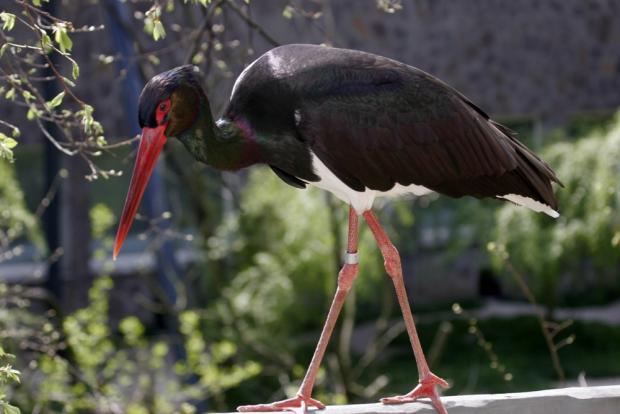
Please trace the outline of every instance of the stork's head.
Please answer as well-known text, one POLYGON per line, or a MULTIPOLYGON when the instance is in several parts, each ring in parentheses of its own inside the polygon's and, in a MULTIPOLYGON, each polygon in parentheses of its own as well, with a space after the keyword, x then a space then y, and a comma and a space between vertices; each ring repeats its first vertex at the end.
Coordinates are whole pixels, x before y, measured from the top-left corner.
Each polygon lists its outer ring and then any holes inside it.
POLYGON ((162 73, 152 78, 145 86, 140 96, 139 103, 139 122, 142 132, 138 151, 125 203, 116 237, 113 253, 113 258, 117 256, 129 230, 149 179, 156 164, 159 155, 168 137, 177 137, 191 128, 196 122, 201 106, 206 99, 197 77, 196 68, 190 65, 186 65, 162 73))

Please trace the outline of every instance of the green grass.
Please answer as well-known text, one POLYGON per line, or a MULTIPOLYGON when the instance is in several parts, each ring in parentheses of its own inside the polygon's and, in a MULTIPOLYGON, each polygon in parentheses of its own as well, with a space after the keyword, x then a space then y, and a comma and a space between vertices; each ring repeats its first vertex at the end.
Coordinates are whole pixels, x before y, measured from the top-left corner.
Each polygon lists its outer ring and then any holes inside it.
MULTIPOLYGON (((553 387, 557 384, 557 378, 537 320, 531 317, 521 317, 512 320, 494 319, 478 322, 478 326, 487 341, 492 344, 492 350, 497 355, 499 364, 506 368, 503 373, 491 367, 491 360, 474 335, 468 332, 469 323, 464 320, 452 322, 453 328, 438 359, 432 369, 437 374, 450 381, 454 385, 445 393, 449 395, 472 393, 490 393, 527 391, 553 387), (504 373, 512 374, 511 381, 504 380, 504 373)), ((591 323, 576 322, 558 336, 559 340, 573 333, 576 338, 574 343, 559 350, 560 359, 568 379, 574 379, 583 371, 587 378, 620 376, 620 328, 591 323)), ((380 394, 385 395, 402 393, 410 390, 417 380, 417 369, 406 337, 404 334, 393 347, 391 358, 375 362, 367 374, 369 380, 383 373, 390 377, 390 383, 380 394)), ((426 324, 419 326, 420 337, 427 352, 438 328, 438 324, 426 324)))
MULTIPOLYGON (((466 319, 451 321, 452 330, 447 339, 443 350, 431 368, 433 372, 449 381, 453 386, 444 392, 445 395, 520 392, 554 388, 559 384, 537 320, 533 317, 519 317, 511 319, 491 319, 477 322, 478 327, 487 342, 491 343, 499 364, 505 367, 504 372, 491 368, 491 361, 487 353, 478 343, 478 338, 469 332, 470 322, 466 319), (508 381, 503 377, 509 372, 513 377, 508 381)), ((559 350, 559 356, 567 378, 574 381, 582 371, 588 379, 620 376, 620 327, 608 326, 602 324, 576 322, 558 335, 558 340, 575 334, 575 342, 559 350)), ((376 402, 380 397, 407 393, 417 384, 417 369, 407 336, 403 333, 386 351, 368 367, 358 382, 362 387, 369 385, 379 376, 386 376, 390 382, 375 395, 365 399, 353 398, 346 403, 376 402)), ((273 399, 272 394, 282 386, 276 380, 279 368, 245 383, 237 389, 229 391, 226 402, 231 410, 237 404, 261 403, 273 399)), ((427 323, 417 327, 427 357, 440 323, 427 323)), ((324 385, 319 383, 313 394, 327 404, 342 403, 341 399, 335 400, 330 392, 326 395, 324 385)), ((305 368, 310 359, 315 341, 308 341, 308 347, 304 351, 305 356, 296 355, 298 363, 305 368)), ((337 335, 329 346, 328 353, 333 352, 337 343, 337 335)), ((351 359, 354 365, 360 356, 354 354, 351 359)))

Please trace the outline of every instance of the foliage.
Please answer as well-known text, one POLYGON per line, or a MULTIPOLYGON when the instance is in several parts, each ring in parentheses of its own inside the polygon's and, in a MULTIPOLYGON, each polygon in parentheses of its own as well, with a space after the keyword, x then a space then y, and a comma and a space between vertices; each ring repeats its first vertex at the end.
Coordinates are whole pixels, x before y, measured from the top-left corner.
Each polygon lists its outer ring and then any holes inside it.
MULTIPOLYGON (((13 160, 13 148, 17 145, 17 141, 13 138, 8 136, 3 133, 0 133, 0 157, 8 160, 12 162, 13 160)), ((18 137, 19 133, 19 129, 13 127, 13 135, 18 137)))
MULTIPOLYGON (((55 309, 42 314, 38 301, 46 299, 36 288, 11 287, 0 285, 0 331, 6 342, 24 365, 22 385, 10 387, 11 394, 22 409, 46 413, 75 412, 101 412, 146 413, 167 412, 194 413, 204 400, 211 399, 223 405, 225 391, 259 374, 262 367, 257 363, 239 356, 235 343, 220 339, 213 341, 206 337, 202 328, 206 316, 198 310, 184 309, 174 316, 178 321, 178 329, 171 335, 149 333, 147 328, 136 316, 128 316, 117 322, 110 319, 109 298, 112 294, 113 284, 109 276, 96 279, 89 293, 89 305, 59 319, 55 309)), ((114 224, 114 217, 105 205, 97 205, 90 211, 95 233, 102 237, 103 245, 94 256, 99 257, 112 241, 106 236, 108 227, 114 224)), ((6 372, 13 373, 8 366, 6 372)))
MULTIPOLYGON (((236 268, 229 271, 234 277, 222 293, 237 317, 250 317, 252 325, 270 331, 277 323, 281 335, 287 335, 301 327, 316 324, 317 320, 307 309, 326 309, 335 290, 337 275, 344 252, 344 239, 348 212, 344 204, 336 201, 332 207, 326 201, 326 194, 313 188, 302 191, 288 188, 270 170, 257 168, 250 172, 247 184, 241 194, 239 214, 229 214, 214 236, 209 241, 209 254, 211 259, 222 259, 234 255, 236 268), (330 213, 336 216, 337 228, 331 228, 330 213), (288 323, 284 324, 279 315, 286 314, 288 323), (340 249, 335 252, 335 245, 340 249)), ((373 284, 383 272, 377 249, 370 232, 362 232, 360 250, 364 264, 357 285, 366 295, 373 292, 373 284)))
POLYGON ((590 283, 597 282, 612 288, 618 289, 615 269, 620 259, 620 191, 618 180, 620 153, 620 115, 613 128, 607 132, 595 131, 588 136, 573 142, 561 142, 546 148, 542 155, 554 168, 565 186, 556 192, 559 201, 561 218, 554 220, 542 214, 532 214, 525 209, 508 205, 497 212, 496 242, 488 246, 494 253, 496 266, 503 268, 507 254, 517 268, 533 276, 532 281, 537 292, 545 297, 547 304, 552 306, 556 303, 561 275, 568 278, 573 295, 583 293, 590 283))
MULTIPOLYGON (((229 341, 208 342, 198 329, 203 320, 200 312, 189 310, 179 314, 181 339, 179 343, 167 336, 148 337, 145 326, 134 316, 123 318, 118 324, 119 335, 115 335, 108 317, 108 300, 112 287, 112 279, 104 277, 96 280, 90 292, 90 305, 66 317, 61 327, 56 328, 48 321, 23 307, 4 312, 0 320, 0 326, 4 332, 18 319, 19 333, 8 341, 21 352, 20 360, 31 359, 24 371, 25 382, 20 387, 13 387, 13 393, 24 409, 34 404, 39 412, 52 413, 83 411, 98 412, 156 413, 161 412, 194 412, 196 403, 215 396, 221 397, 223 392, 260 373, 261 366, 252 361, 239 361, 236 355, 236 346, 229 341), (41 341, 39 332, 44 332, 49 339, 41 341), (39 342, 47 346, 41 347, 31 345, 39 342), (37 397, 32 401, 28 396, 37 397)), ((14 375, 9 366, 5 371, 14 375)))
MULTIPOLYGON (((80 72, 79 63, 70 55, 73 48, 72 34, 89 33, 102 29, 94 26, 74 27, 73 23, 59 18, 45 11, 41 1, 16 1, 10 7, 0 13, 1 26, 0 31, 0 95, 14 106, 22 108, 24 119, 36 123, 36 128, 60 151, 67 155, 80 155, 88 164, 91 171, 88 178, 106 177, 119 174, 115 171, 101 169, 92 161, 107 145, 102 125, 94 118, 94 108, 78 97, 74 91, 80 72), (50 95, 52 85, 58 85, 60 89, 50 95), (62 69, 69 66, 70 71, 62 69)), ((13 151, 21 134, 19 127, 1 118, 0 127, 11 133, 0 132, 0 158, 13 160, 13 151)))
POLYGON ((3 414, 20 414, 20 409, 12 405, 5 400, 4 388, 6 383, 19 383, 21 373, 17 370, 13 368, 10 362, 15 358, 15 356, 5 352, 1 345, 0 348, 0 408, 3 414))
MULTIPOLYGON (((257 168, 251 171, 239 202, 239 212, 230 212, 209 242, 207 248, 210 259, 226 261, 229 281, 225 282, 212 307, 220 317, 215 329, 227 338, 246 347, 244 351, 272 364, 272 369, 265 368, 267 372, 277 372, 281 384, 287 393, 294 393, 310 357, 336 287, 337 275, 344 252, 347 215, 347 207, 338 201, 330 202, 325 193, 311 188, 301 191, 286 187, 270 170, 257 168), (316 333, 301 340, 293 339, 308 330, 316 333), (293 371, 293 378, 287 377, 293 371)), ((379 252, 370 232, 362 230, 359 249, 363 265, 348 304, 351 318, 355 318, 355 308, 370 310, 378 310, 384 288, 391 292, 391 286, 383 268, 379 252)), ((319 383, 318 395, 323 395, 327 401, 342 401, 343 396, 338 396, 333 383, 343 374, 330 369, 329 381, 323 376, 319 383)), ((346 334, 342 332, 334 334, 346 353, 350 352, 346 334)), ((266 394, 269 385, 263 381, 261 394, 266 394)))
POLYGON ((5 160, 0 160, 0 213, 0 246, 0 262, 17 256, 22 252, 23 247, 15 243, 26 236, 40 245, 42 244, 40 235, 37 228, 37 217, 33 214, 29 212, 25 205, 23 193, 16 179, 13 166, 5 160))
MULTIPOLYGON (((450 327, 441 356, 431 363, 431 369, 449 381, 452 386, 445 392, 450 395, 463 395, 475 393, 499 393, 531 391, 558 387, 558 382, 548 355, 548 351, 543 336, 539 334, 539 322, 532 316, 505 318, 476 319, 463 315, 452 320, 441 322, 420 322, 418 328, 424 350, 431 348, 435 335, 441 328, 441 324, 446 324, 450 327), (480 341, 479 332, 484 332, 484 340, 480 341), (489 357, 488 352, 494 353, 495 357, 489 357)), ((620 370, 620 350, 616 345, 620 338, 620 327, 576 320, 570 330, 577 336, 575 342, 559 351, 567 378, 573 379, 582 376, 587 381, 596 378, 615 377, 620 370)), ((411 386, 416 371, 415 362, 410 356, 410 346, 403 336, 391 349, 393 357, 380 360, 369 368, 367 375, 372 376, 381 373, 389 373, 391 380, 383 393, 401 394, 411 386)))

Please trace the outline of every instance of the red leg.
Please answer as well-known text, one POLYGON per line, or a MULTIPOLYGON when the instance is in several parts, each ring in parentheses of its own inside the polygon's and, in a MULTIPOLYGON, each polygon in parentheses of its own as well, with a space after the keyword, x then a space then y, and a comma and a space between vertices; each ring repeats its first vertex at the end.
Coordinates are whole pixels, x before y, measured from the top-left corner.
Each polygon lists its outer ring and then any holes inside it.
POLYGON ((295 411, 296 408, 300 408, 305 412, 307 407, 326 408, 322 403, 311 398, 313 388, 318 371, 330 338, 347 295, 358 273, 357 255, 358 241, 358 217, 354 209, 350 207, 348 238, 347 259, 338 276, 338 286, 319 340, 312 359, 296 397, 268 404, 251 405, 241 406, 236 409, 241 412, 272 411, 282 411, 286 410, 295 411))
POLYGON ((411 402, 423 397, 429 397, 436 411, 441 414, 448 414, 440 399, 436 387, 438 385, 444 388, 448 388, 448 383, 431 372, 429 368, 420 343, 404 285, 400 256, 397 250, 390 240, 375 216, 371 211, 367 211, 363 214, 378 244, 384 259, 385 268, 394 285, 414 354, 419 373, 419 385, 407 395, 381 399, 384 404, 395 404, 411 402))

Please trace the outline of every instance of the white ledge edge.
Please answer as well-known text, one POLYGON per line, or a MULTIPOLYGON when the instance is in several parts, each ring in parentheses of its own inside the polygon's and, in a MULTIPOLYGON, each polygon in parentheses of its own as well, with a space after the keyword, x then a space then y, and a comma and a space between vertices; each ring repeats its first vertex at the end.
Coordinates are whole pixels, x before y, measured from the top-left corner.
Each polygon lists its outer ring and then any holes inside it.
MULTIPOLYGON (((515 393, 450 396, 441 398, 449 414, 576 414, 620 414, 620 384, 611 386, 577 387, 545 390, 539 391, 515 393)), ((398 405, 370 404, 340 405, 327 406, 325 410, 309 410, 308 413, 325 414, 436 414, 429 401, 423 399, 419 402, 398 405)))

